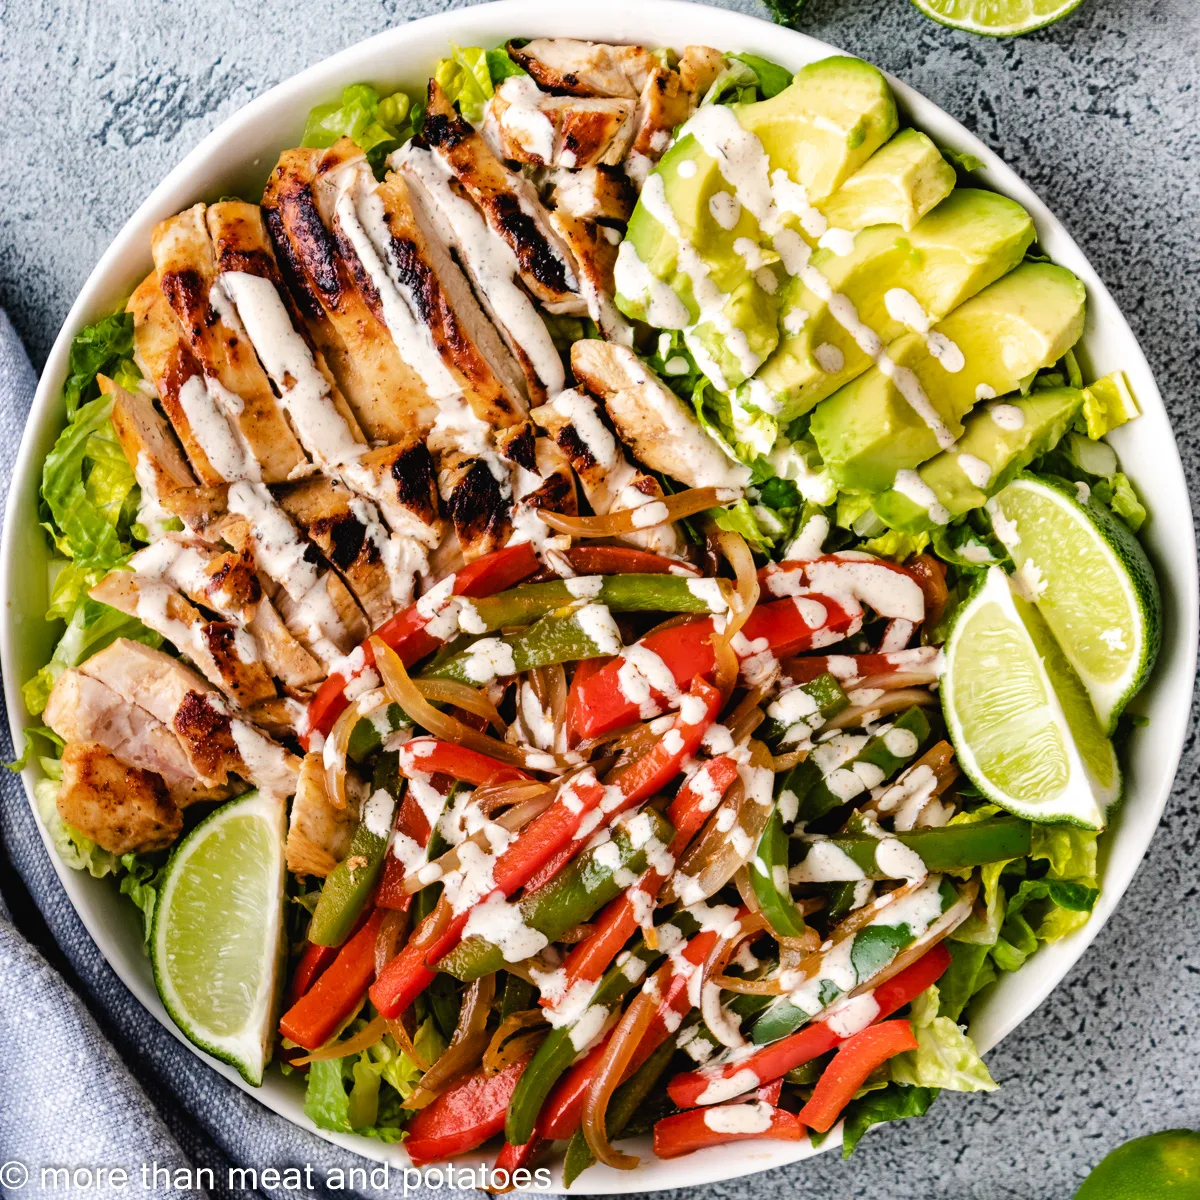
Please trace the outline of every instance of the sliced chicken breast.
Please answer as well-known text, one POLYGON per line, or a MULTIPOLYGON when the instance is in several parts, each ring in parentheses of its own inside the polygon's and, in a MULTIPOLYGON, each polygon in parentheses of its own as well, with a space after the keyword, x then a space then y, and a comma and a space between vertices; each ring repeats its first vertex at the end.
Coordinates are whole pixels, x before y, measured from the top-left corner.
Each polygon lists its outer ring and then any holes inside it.
POLYGON ((97 743, 67 742, 62 755, 62 777, 56 799, 57 809, 62 820, 109 852, 120 855, 135 851, 160 850, 170 845, 182 831, 182 813, 170 797, 162 778, 150 772, 120 761, 105 748, 97 743))
POLYGON ((544 89, 576 96, 638 97, 649 74, 660 64, 644 47, 615 45, 562 38, 537 38, 520 47, 509 44, 508 52, 544 89))
POLYGON ((236 429, 265 482, 279 482, 307 470, 309 461, 286 419, 253 350, 235 308, 219 281, 216 255, 205 221, 205 207, 200 203, 157 226, 151 238, 160 287, 180 323, 192 354, 201 365, 210 396, 236 429))
POLYGON ((297 148, 283 153, 268 183, 263 198, 263 216, 272 240, 281 272, 316 344, 322 351, 348 403, 369 439, 391 443, 405 440, 430 427, 435 415, 434 403, 419 374, 404 361, 384 325, 372 312, 339 252, 339 238, 323 222, 314 191, 314 182, 323 151, 297 148))
MULTIPOLYGON (((625 455, 595 401, 583 391, 572 389, 561 393, 546 405, 534 410, 531 416, 552 437, 575 471, 592 508, 597 514, 637 507, 662 498, 663 492, 657 480, 636 468, 625 455)), ((621 540, 638 547, 667 555, 679 555, 683 545, 673 525, 663 525, 624 534, 621 540)))
POLYGON ((637 202, 637 192, 626 173, 617 168, 593 167, 577 171, 560 170, 553 173, 550 202, 554 210, 582 220, 601 220, 622 231, 629 219, 637 202))
POLYGON ((720 51, 709 47, 697 45, 689 45, 683 50, 677 69, 684 88, 690 95, 690 107, 692 111, 696 109, 713 83, 725 68, 725 55, 720 51))
POLYGON ((510 533, 513 493, 507 470, 498 456, 483 457, 446 449, 439 457, 439 488, 446 512, 453 524, 464 560, 468 562, 503 545, 510 533))
POLYGON ((572 365, 575 376, 588 390, 601 399, 620 437, 641 463, 690 487, 746 488, 750 481, 750 468, 731 460, 701 426, 692 412, 627 347, 585 338, 572 346, 572 365))
POLYGON ((615 98, 555 96, 542 91, 529 76, 511 76, 502 83, 489 105, 490 118, 494 121, 501 155, 510 160, 545 167, 585 168, 599 164, 616 165, 625 155, 634 133, 633 121, 634 104, 627 99, 615 98))
POLYGON ((480 135, 457 113, 436 81, 430 80, 427 111, 422 140, 444 160, 491 227, 509 245, 517 259, 523 283, 542 302, 568 306, 579 313, 585 310, 570 254, 549 224, 547 214, 530 182, 506 168, 480 135))
POLYGON ((330 801, 325 789, 323 764, 320 754, 309 754, 302 760, 294 799, 292 803, 286 847, 287 868, 294 874, 325 878, 347 854, 358 820, 351 807, 337 808, 330 801))
POLYGON ((573 217, 562 211, 550 212, 549 222, 571 251, 577 265, 577 274, 589 313, 606 339, 625 345, 633 345, 633 328, 615 305, 614 271, 621 234, 610 226, 573 217))
POLYGON ((656 67, 647 78, 640 95, 633 123, 634 130, 630 155, 640 155, 653 163, 657 162, 667 148, 672 132, 689 117, 691 109, 691 95, 677 71, 656 67))
POLYGON ((278 796, 294 794, 300 760, 244 719, 231 715, 221 695, 186 665, 162 652, 122 638, 86 660, 79 669, 90 678, 103 682, 129 704, 141 707, 177 734, 196 775, 206 782, 224 784, 231 773, 278 796))

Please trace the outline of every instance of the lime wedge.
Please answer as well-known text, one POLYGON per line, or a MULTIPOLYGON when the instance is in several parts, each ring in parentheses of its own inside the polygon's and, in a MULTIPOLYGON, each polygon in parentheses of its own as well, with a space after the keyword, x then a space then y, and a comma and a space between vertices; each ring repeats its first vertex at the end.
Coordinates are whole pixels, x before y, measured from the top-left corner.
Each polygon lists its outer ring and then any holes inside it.
POLYGON ((285 872, 286 802, 261 792, 250 792, 225 804, 205 818, 178 844, 168 863, 155 909, 150 950, 156 986, 169 1014, 189 1040, 213 1056, 234 1066, 249 1084, 260 1085, 273 1043, 280 971, 284 949, 283 902, 285 872))
POLYGON ((911 0, 923 13, 942 24, 960 30, 989 36, 1002 37, 1027 33, 1052 24, 1073 11, 1083 0, 911 0))
POLYGON ((957 613, 946 645, 941 694, 947 725, 961 768, 986 797, 1012 813, 1038 822, 1065 822, 1096 829, 1103 827, 1105 810, 1120 794, 1120 774, 1114 751, 1098 723, 1086 693, 1036 609, 1015 594, 1003 569, 993 566, 957 613))
POLYGON ((1123 707, 1146 680, 1161 643, 1161 600, 1153 571, 1143 550, 1129 529, 1098 503, 1081 501, 1077 490, 1023 475, 987 503, 995 530, 1014 562, 1018 587, 1036 606, 1086 688, 1104 730, 1110 734, 1123 707))

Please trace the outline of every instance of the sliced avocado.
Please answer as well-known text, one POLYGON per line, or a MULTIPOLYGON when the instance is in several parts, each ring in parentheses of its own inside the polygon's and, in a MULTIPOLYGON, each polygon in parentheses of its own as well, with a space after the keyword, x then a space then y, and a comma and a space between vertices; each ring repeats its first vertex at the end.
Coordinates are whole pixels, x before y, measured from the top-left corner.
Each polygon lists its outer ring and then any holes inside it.
POLYGON ((919 479, 930 490, 913 489, 933 503, 928 507, 894 488, 873 499, 872 508, 890 527, 913 532, 932 529, 982 505, 1038 456, 1059 442, 1082 407, 1085 395, 1078 389, 1066 387, 1032 392, 1030 396, 978 406, 964 421, 964 431, 956 446, 934 456, 918 469, 919 479))
POLYGON ((835 191, 895 133, 898 126, 896 106, 888 82, 877 68, 857 58, 833 56, 805 66, 795 75, 792 84, 771 99, 737 108, 741 126, 757 135, 768 153, 772 167, 784 169, 791 180, 803 187, 810 204, 817 204, 835 191))
POLYGON ((1031 219, 1019 204, 994 192, 958 188, 907 232, 899 225, 875 225, 814 252, 807 268, 780 288, 779 307, 784 337, 747 390, 746 402, 786 421, 801 415, 872 366, 871 339, 885 347, 909 330, 944 316, 1018 264, 1035 236, 1031 219))
POLYGON ((721 391, 732 389, 749 377, 774 349, 778 341, 779 252, 752 212, 761 174, 730 139, 744 130, 751 157, 765 151, 769 176, 784 170, 791 179, 772 179, 773 218, 788 227, 789 244, 805 249, 792 228, 806 217, 824 222, 812 201, 825 198, 870 158, 897 128, 895 106, 885 79, 876 69, 856 59, 830 58, 802 69, 791 85, 767 101, 749 105, 704 107, 680 130, 679 137, 648 177, 619 252, 615 276, 617 306, 627 315, 666 328, 684 328, 699 364, 721 391), (734 179, 726 179, 719 161, 702 147, 726 146, 737 170, 724 166, 734 179), (739 199, 735 183, 745 189, 739 199))
POLYGON ((888 347, 887 358, 815 408, 810 428, 827 469, 842 488, 879 493, 893 487, 899 471, 909 471, 932 457, 963 432, 962 418, 978 400, 1015 391, 1023 378, 1057 361, 1078 339, 1084 327, 1085 293, 1082 283, 1066 269, 1047 263, 1025 263, 968 301, 935 326, 930 335, 906 334, 888 347))
POLYGON ((893 224, 910 231, 923 216, 951 194, 956 182, 955 171, 931 140, 924 134, 912 128, 901 131, 882 147, 830 197, 817 205, 831 227, 852 230, 864 229, 872 225, 893 224))

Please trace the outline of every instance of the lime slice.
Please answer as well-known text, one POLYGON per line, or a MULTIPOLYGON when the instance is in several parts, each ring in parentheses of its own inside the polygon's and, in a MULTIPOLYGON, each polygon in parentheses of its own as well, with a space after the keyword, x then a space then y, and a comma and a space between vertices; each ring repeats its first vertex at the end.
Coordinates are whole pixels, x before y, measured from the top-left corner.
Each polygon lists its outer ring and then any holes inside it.
POLYGON ((1038 822, 1066 822, 1097 829, 1103 826, 1105 810, 1120 794, 1120 774, 1113 749, 1097 721, 1086 692, 1035 608, 1015 594, 1003 569, 993 566, 956 615, 946 646, 941 695, 948 729, 962 770, 989 799, 1012 813, 1038 822))
POLYGON ((1083 0, 911 0, 923 13, 942 24, 960 30, 995 37, 1013 36, 1030 32, 1052 24, 1073 11, 1083 0))
POLYGON ((1028 476, 1021 476, 988 503, 996 534, 1008 550, 1016 568, 1016 582, 1026 597, 1034 602, 1086 688, 1104 730, 1110 734, 1123 707, 1147 679, 1161 643, 1161 601, 1154 573, 1142 548, 1128 528, 1098 503, 1081 501, 1077 490, 1028 476))
POLYGON ((226 803, 203 820, 178 844, 168 863, 155 909, 150 950, 156 986, 168 1012, 188 1039, 213 1056, 236 1067, 248 1084, 261 1084, 273 1041, 280 970, 284 949, 283 904, 285 869, 286 805, 284 799, 253 791, 226 803))

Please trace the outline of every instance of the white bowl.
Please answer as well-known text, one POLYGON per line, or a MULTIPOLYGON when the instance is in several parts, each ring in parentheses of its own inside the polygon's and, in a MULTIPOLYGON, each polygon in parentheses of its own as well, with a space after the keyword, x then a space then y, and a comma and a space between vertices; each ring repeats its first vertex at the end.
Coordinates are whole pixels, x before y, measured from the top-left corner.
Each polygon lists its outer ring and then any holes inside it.
MULTIPOLYGON (((505 0, 413 21, 361 42, 268 91, 212 131, 158 186, 119 232, 73 304, 47 362, 19 451, 4 524, 0 583, 6 600, 0 643, 7 702, 15 745, 28 721, 19 686, 48 659, 54 634, 42 617, 47 606, 47 545, 35 513, 42 460, 65 422, 60 397, 73 333, 119 306, 150 268, 150 231, 156 223, 200 199, 214 200, 222 194, 257 195, 280 150, 298 143, 309 107, 336 97, 344 86, 358 80, 418 92, 449 43, 492 46, 514 36, 556 35, 681 48, 690 42, 762 55, 794 69, 837 51, 807 36, 735 12, 671 0, 606 0, 605 4, 567 5, 558 0, 505 0)), ((1035 220, 1041 249, 1084 280, 1090 304, 1080 360, 1091 376, 1124 369, 1145 412, 1141 419, 1116 431, 1111 440, 1154 518, 1144 537, 1163 590, 1166 641, 1157 671, 1135 707, 1153 719, 1130 740, 1125 758, 1127 798, 1103 846, 1101 895, 1092 918, 1078 933, 1036 954, 1019 972, 1004 977, 977 1011, 971 1030, 981 1050, 991 1049, 1041 1003, 1086 949, 1115 908, 1145 853, 1169 795, 1184 740, 1195 668, 1198 600, 1196 553, 1184 474, 1163 403, 1143 353, 1112 298, 1068 233, 1027 186, 982 143, 942 110, 895 79, 890 80, 906 116, 944 147, 982 160, 981 180, 1023 204, 1035 220)), ((160 1003, 142 946, 141 917, 110 883, 65 868, 47 839, 47 851, 72 902, 105 958, 152 1016, 183 1040, 160 1003)), ((711 1183, 794 1162, 815 1152, 807 1143, 751 1142, 716 1148, 665 1163, 651 1157, 647 1141, 636 1174, 594 1166, 582 1187, 588 1193, 623 1193, 711 1183)), ((302 1083, 272 1073, 261 1089, 247 1089, 270 1108, 303 1128, 368 1157, 407 1166, 402 1148, 316 1130, 302 1112, 302 1083)), ((214 1068, 239 1087, 247 1087, 229 1067, 210 1060, 214 1068)), ((23 776, 30 793, 37 776, 31 766, 23 776)))

